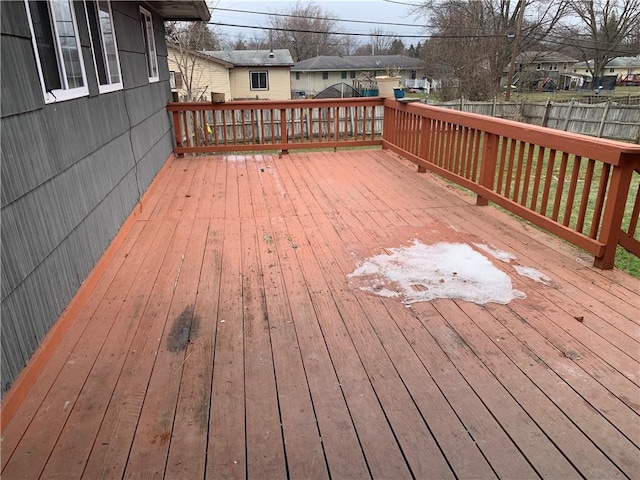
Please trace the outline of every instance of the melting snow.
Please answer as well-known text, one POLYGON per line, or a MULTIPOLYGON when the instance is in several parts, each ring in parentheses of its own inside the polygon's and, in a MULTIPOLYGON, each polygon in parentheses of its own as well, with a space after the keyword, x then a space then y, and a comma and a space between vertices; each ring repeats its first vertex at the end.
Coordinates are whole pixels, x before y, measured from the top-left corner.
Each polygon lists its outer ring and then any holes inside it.
POLYGON ((511 280, 507 274, 497 268, 484 256, 466 244, 452 243, 439 243, 432 245, 426 245, 417 240, 412 240, 412 246, 386 249, 392 254, 383 254, 371 257, 365 261, 352 273, 347 276, 353 285, 363 290, 386 297, 401 296, 405 305, 440 298, 456 298, 480 304, 491 302, 506 304, 515 298, 524 298, 525 294, 512 288, 511 280))
POLYGON ((508 252, 503 251, 495 248, 495 247, 484 244, 473 243, 476 247, 488 253, 497 259, 501 261, 509 264, 512 260, 516 260, 517 258, 516 256, 508 252))
POLYGON ((519 275, 527 277, 537 282, 542 283, 547 286, 551 285, 551 279, 547 276, 538 270, 532 267, 528 267, 516 265, 514 267, 519 275))

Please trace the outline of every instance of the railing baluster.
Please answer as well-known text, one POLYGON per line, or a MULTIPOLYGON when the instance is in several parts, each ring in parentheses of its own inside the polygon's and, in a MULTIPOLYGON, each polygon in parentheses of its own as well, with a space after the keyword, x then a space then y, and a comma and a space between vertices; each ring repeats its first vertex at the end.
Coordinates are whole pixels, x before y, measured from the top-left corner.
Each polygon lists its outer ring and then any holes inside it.
POLYGON ((583 233, 584 226, 586 214, 593 177, 595 162, 593 159, 589 159, 587 165, 587 169, 585 177, 584 182, 578 216, 577 221, 576 230, 581 233, 583 233))
POLYGON ((539 213, 546 216, 546 213, 548 205, 550 190, 551 185, 553 177, 553 172, 555 164, 556 149, 551 149, 549 153, 548 159, 542 198, 541 201, 541 205, 539 213))
POLYGON ((578 156, 574 156, 574 160, 569 189, 567 196, 567 202, 565 207, 565 211, 563 216, 563 220, 562 224, 565 226, 569 226, 571 221, 573 210, 574 203, 579 179, 579 175, 582 159, 582 157, 578 156))
POLYGON ((564 190, 564 185, 566 173, 568 158, 568 152, 562 152, 560 168, 558 176, 558 180, 556 188, 553 209, 551 218, 555 221, 558 221, 559 212, 564 190))
POLYGON ((525 152, 526 143, 521 141, 520 140, 519 152, 517 161, 517 165, 515 175, 515 183, 513 193, 511 199, 517 202, 520 191, 521 181, 522 183, 522 177, 525 152))
POLYGON ((511 189, 513 178, 514 165, 516 152, 521 146, 520 142, 518 142, 514 139, 510 139, 510 143, 509 158, 507 166, 504 194, 505 197, 510 198, 511 196, 511 189))
POLYGON ((589 236, 591 238, 596 238, 598 230, 600 226, 600 222, 604 206, 605 197, 607 190, 611 165, 603 163, 600 175, 600 180, 598 188, 597 197, 596 197, 589 236))

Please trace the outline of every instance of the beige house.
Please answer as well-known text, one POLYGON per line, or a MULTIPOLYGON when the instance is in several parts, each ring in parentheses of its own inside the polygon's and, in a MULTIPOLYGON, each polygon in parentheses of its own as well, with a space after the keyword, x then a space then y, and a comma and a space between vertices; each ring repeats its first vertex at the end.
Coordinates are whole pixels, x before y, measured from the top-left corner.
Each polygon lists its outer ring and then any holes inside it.
MULTIPOLYGON (((626 79, 633 78, 640 75, 640 55, 636 56, 628 57, 620 57, 613 59, 606 64, 603 74, 607 76, 616 76, 618 81, 622 81, 626 79)), ((589 65, 585 62, 581 62, 574 64, 573 71, 587 77, 592 76, 589 67, 593 65, 593 61, 589 61, 589 65)))
POLYGON ((211 101, 211 93, 222 93, 227 100, 232 98, 231 90, 230 71, 233 67, 231 63, 197 52, 182 49, 178 46, 167 43, 168 62, 170 74, 171 89, 177 96, 179 101, 211 101))
POLYGON ((289 50, 284 49, 280 50, 248 50, 226 51, 207 51, 202 53, 224 65, 231 65, 229 72, 229 93, 228 99, 235 100, 251 99, 270 100, 282 100, 291 98, 291 92, 290 69, 294 63, 289 50))
POLYGON ((319 56, 298 62, 291 70, 291 82, 293 90, 300 96, 312 97, 332 85, 344 83, 358 90, 377 88, 374 80, 376 76, 394 75, 400 77, 400 85, 408 87, 418 87, 420 80, 418 73, 420 66, 420 60, 400 55, 367 55, 363 56, 319 56))

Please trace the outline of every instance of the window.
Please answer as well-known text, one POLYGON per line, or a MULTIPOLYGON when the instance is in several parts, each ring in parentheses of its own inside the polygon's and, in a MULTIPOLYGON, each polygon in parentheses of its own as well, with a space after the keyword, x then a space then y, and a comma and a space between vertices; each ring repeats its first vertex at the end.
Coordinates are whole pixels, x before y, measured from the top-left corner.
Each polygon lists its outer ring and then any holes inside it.
POLYGON ((100 0, 96 1, 92 0, 85 0, 85 5, 94 60, 99 86, 100 93, 105 93, 111 91, 122 89, 122 81, 114 27, 110 1, 100 0))
POLYGON ((154 35, 153 22, 151 15, 148 11, 141 7, 140 7, 144 44, 145 42, 145 48, 148 74, 150 82, 157 82, 159 79, 159 74, 154 35))
POLYGON ((356 73, 355 71, 351 71, 350 73, 350 77, 351 79, 355 79, 356 77, 356 73))
POLYGON ((330 74, 326 71, 322 72, 322 78, 323 80, 327 80, 329 75, 330 74))
POLYGON ((88 94, 87 82, 79 39, 77 23, 72 2, 68 0, 55 0, 43 1, 25 0, 38 71, 43 91, 45 103, 50 103, 80 97, 88 94))
POLYGON ((341 74, 341 79, 346 79, 347 77, 347 73, 346 71, 342 71, 341 74))
POLYGON ((550 69, 552 71, 556 71, 558 70, 558 66, 557 63, 552 63, 550 69))
POLYGON ((295 78, 296 80, 300 80, 300 72, 296 72, 295 74, 295 78))
POLYGON ((170 71, 169 74, 169 80, 171 89, 182 89, 183 87, 183 80, 182 75, 180 72, 170 71))
POLYGON ((538 70, 541 70, 542 69, 542 65, 538 63, 536 66, 537 71, 538 70))
POLYGON ((251 72, 250 71, 251 90, 268 90, 268 73, 265 71, 255 71, 251 72))
POLYGON ((614 68, 610 68, 609 71, 609 73, 615 73, 615 69, 614 68))

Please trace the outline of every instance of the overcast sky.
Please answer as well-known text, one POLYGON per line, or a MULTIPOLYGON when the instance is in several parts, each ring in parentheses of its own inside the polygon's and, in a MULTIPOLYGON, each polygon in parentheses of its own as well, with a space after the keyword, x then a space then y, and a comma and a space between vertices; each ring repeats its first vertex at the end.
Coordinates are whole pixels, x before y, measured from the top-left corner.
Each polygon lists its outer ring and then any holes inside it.
MULTIPOLYGON (((376 22, 378 24, 366 24, 339 22, 336 27, 339 32, 362 33, 366 34, 376 27, 397 35, 423 35, 423 29, 418 25, 424 23, 409 14, 409 6, 382 0, 324 0, 315 2, 325 10, 344 20, 356 20, 376 22), (400 23, 407 26, 383 25, 378 22, 400 23)), ((281 13, 287 11, 296 2, 287 0, 214 0, 213 5, 220 8, 257 11, 262 12, 281 13)), ((268 16, 260 15, 219 10, 213 9, 211 22, 256 26, 267 26, 268 16)), ((250 38, 262 31, 248 28, 235 28, 223 26, 216 26, 215 31, 219 34, 237 37, 239 32, 243 32, 245 38, 250 38)), ((403 38, 404 45, 415 44, 419 41, 424 41, 424 38, 403 38)), ((366 41, 367 37, 357 37, 362 41, 366 41)))

